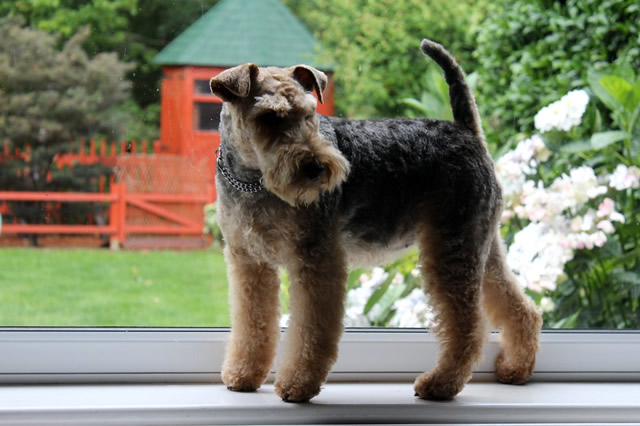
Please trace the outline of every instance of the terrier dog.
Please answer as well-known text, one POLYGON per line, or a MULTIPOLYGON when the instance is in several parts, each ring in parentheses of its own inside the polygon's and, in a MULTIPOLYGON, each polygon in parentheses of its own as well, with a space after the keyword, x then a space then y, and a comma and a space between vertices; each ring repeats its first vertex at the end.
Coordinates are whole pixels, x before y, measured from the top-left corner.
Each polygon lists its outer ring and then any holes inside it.
POLYGON ((517 385, 528 381, 534 367, 542 318, 532 301, 525 295, 506 264, 498 226, 503 202, 493 163, 486 146, 475 101, 457 61, 439 44, 424 39, 419 48, 442 68, 449 86, 454 122, 426 118, 353 121, 316 114, 316 97, 321 101, 328 77, 310 66, 300 65, 285 69, 247 64, 228 69, 210 80, 211 91, 224 101, 220 126, 221 142, 217 166, 218 219, 224 238, 230 290, 232 328, 222 372, 223 382, 233 391, 254 391, 265 381, 273 363, 280 335, 278 266, 284 266, 290 273, 290 322, 286 334, 285 351, 276 373, 275 391, 284 401, 306 401, 318 394, 338 354, 338 342, 342 332, 348 265, 376 264, 418 243, 425 289, 436 312, 437 324, 433 330, 441 341, 438 366, 415 379, 415 395, 427 399, 451 399, 462 390, 480 356, 486 335, 483 307, 491 322, 502 330, 501 349, 494 366, 498 381, 517 385))

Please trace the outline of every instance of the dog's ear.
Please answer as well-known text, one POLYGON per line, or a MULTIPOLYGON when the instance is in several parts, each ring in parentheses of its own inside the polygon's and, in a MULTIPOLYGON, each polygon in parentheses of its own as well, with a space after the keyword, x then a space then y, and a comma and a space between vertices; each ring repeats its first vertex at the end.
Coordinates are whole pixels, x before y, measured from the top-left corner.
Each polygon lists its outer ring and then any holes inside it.
POLYGON ((310 66, 304 65, 298 65, 293 68, 292 72, 293 78, 299 82, 305 90, 310 91, 315 90, 319 101, 323 104, 323 97, 322 93, 326 87, 328 80, 326 75, 322 72, 310 66))
POLYGON ((252 83, 255 79, 259 71, 258 66, 252 63, 249 63, 225 70, 210 80, 210 84, 211 92, 226 102, 232 102, 240 98, 244 98, 248 96, 250 92, 252 83))

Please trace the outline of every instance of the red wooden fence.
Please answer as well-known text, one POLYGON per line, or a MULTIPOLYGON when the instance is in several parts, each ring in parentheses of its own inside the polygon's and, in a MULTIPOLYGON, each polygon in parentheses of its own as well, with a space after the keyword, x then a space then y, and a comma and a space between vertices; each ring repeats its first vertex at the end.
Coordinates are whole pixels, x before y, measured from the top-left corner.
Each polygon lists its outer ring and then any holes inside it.
MULTIPOLYGON (((212 178, 213 165, 202 159, 198 160, 188 157, 166 154, 139 154, 137 155, 113 155, 112 160, 117 172, 105 192, 87 193, 57 192, 24 192, 8 191, 0 192, 0 214, 10 214, 7 201, 58 203, 64 202, 109 203, 108 214, 108 223, 104 225, 32 224, 3 223, 0 234, 108 234, 112 242, 123 244, 131 234, 155 235, 196 236, 202 235, 204 224, 204 205, 211 202, 216 198, 212 178)), ((92 148, 89 155, 76 154, 76 160, 95 161, 90 155, 96 151, 92 148)), ((63 157, 57 161, 68 161, 63 157)))
POLYGON ((113 183, 108 193, 29 192, 0 192, 0 201, 67 202, 89 202, 110 203, 107 225, 90 225, 80 224, 76 225, 54 224, 20 224, 2 223, 0 230, 0 234, 107 234, 112 242, 123 244, 129 235, 134 234, 169 235, 203 235, 203 221, 196 219, 183 217, 162 206, 163 203, 195 204, 201 210, 205 204, 211 202, 212 193, 196 194, 137 193, 127 193, 125 184, 113 183), (168 223, 162 224, 133 224, 127 223, 127 207, 132 206, 157 217, 168 223))
MULTIPOLYGON (((74 163, 89 164, 100 162, 115 164, 116 157, 123 154, 150 153, 161 153, 162 149, 159 139, 149 144, 145 139, 139 142, 135 140, 115 142, 115 141, 108 142, 104 139, 97 142, 91 138, 87 146, 86 140, 81 140, 78 142, 69 142, 71 152, 58 154, 54 160, 58 166, 73 166, 74 163)), ((3 148, 0 154, 0 158, 5 157, 14 157, 29 158, 31 150, 31 146, 27 146, 22 151, 15 147, 12 149, 10 141, 6 140, 3 143, 3 148)))
MULTIPOLYGON (((92 139, 87 143, 85 139, 78 142, 69 142, 70 152, 57 154, 54 158, 54 162, 60 170, 65 167, 72 167, 76 164, 94 164, 99 163, 114 167, 120 155, 143 153, 154 154, 163 152, 159 139, 149 144, 145 139, 139 142, 135 140, 115 142, 115 141, 108 142, 104 139, 97 141, 92 139)), ((4 158, 22 158, 28 160, 31 154, 31 146, 27 145, 24 150, 12 147, 10 141, 6 140, 2 143, 3 147, 0 151, 0 161, 4 158)), ((106 181, 104 177, 100 177, 98 184, 99 192, 103 193, 106 189, 106 181)), ((0 213, 7 208, 0 204, 0 213)))

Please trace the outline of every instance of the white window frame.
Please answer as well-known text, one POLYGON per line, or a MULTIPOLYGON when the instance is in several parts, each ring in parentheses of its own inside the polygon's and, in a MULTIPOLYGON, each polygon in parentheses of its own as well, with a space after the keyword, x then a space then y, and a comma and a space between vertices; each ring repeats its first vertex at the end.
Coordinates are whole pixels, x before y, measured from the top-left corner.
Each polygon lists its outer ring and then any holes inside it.
MULTIPOLYGON (((220 382, 220 369, 230 329, 80 328, 0 328, 0 383, 7 384, 44 383, 87 383, 142 382, 149 383, 220 382)), ((542 333, 541 348, 533 377, 533 381, 640 381, 640 331, 549 330, 542 333)), ((398 381, 413 380, 417 374, 433 367, 437 359, 438 343, 434 335, 424 330, 408 329, 347 329, 341 341, 339 358, 328 381, 398 381)), ((499 349, 499 334, 490 333, 483 358, 474 370, 474 380, 492 379, 493 361, 499 349)))

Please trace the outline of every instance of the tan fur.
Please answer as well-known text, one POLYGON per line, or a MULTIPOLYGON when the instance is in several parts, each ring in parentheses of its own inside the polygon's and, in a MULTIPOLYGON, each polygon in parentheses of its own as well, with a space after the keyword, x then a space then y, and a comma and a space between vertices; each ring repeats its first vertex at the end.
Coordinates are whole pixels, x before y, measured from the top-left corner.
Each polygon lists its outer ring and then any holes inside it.
POLYGON ((344 314, 344 304, 334 302, 344 300, 346 293, 344 283, 347 278, 347 268, 341 248, 336 246, 316 264, 309 264, 300 259, 289 265, 291 276, 290 301, 291 315, 287 332, 285 352, 277 371, 275 390, 284 400, 303 401, 317 395, 338 355, 338 343, 343 330, 342 321, 344 314))
POLYGON ((493 325, 502 329, 501 344, 501 351, 496 360, 496 378, 501 382, 511 384, 522 384, 526 382, 533 372, 537 353, 539 348, 539 334, 542 324, 542 319, 539 311, 531 299, 525 295, 512 272, 506 266, 503 249, 500 240, 496 238, 493 242, 488 260, 483 284, 484 298, 484 307, 493 325))
POLYGON ((275 269, 267 263, 256 263, 242 250, 237 250, 229 246, 225 246, 225 256, 228 266, 228 276, 230 283, 230 307, 233 326, 230 341, 227 346, 222 373, 222 379, 232 391, 252 391, 258 388, 265 380, 272 367, 280 334, 279 320, 280 310, 278 295, 280 282, 275 269))
POLYGON ((437 335, 441 343, 439 358, 436 368, 419 376, 415 381, 414 389, 420 397, 428 399, 451 399, 462 389, 471 376, 473 366, 480 358, 483 345, 486 339, 485 321, 481 309, 481 295, 482 264, 477 264, 475 270, 454 270, 446 268, 448 262, 452 262, 451 257, 445 263, 443 256, 456 256, 442 251, 443 244, 438 237, 438 231, 426 225, 422 231, 420 260, 425 281, 425 289, 436 315, 436 324, 432 331, 437 335))
POLYGON ((292 206, 313 204, 322 193, 333 189, 345 181, 349 171, 349 164, 339 152, 327 141, 320 137, 316 137, 317 133, 317 122, 309 125, 311 131, 310 135, 303 137, 304 143, 286 144, 272 150, 264 158, 261 164, 267 171, 264 175, 264 183, 266 188, 277 195, 292 206), (328 168, 328 172, 323 175, 320 181, 314 182, 306 182, 296 177, 298 171, 304 162, 315 161, 323 164, 328 168))

